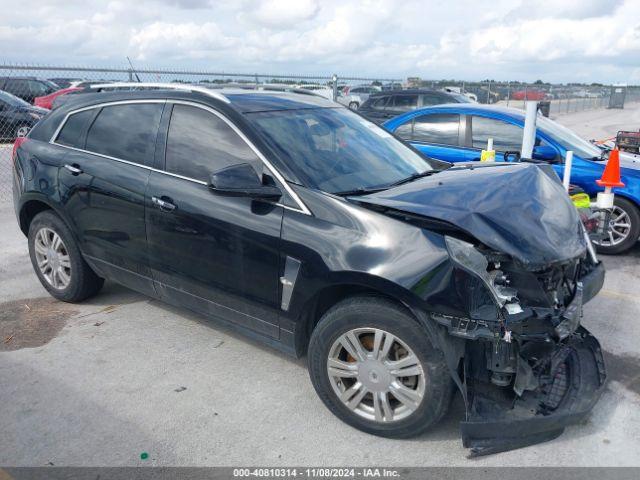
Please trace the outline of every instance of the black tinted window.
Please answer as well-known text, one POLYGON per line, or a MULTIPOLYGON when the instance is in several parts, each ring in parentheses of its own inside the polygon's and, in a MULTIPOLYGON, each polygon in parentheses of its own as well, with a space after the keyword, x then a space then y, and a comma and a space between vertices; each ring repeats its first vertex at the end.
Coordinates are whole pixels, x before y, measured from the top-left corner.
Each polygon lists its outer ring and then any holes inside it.
POLYGON ((70 115, 59 134, 56 140, 56 142, 60 144, 78 148, 85 148, 81 143, 81 136, 88 121, 92 118, 96 111, 92 109, 70 115))
POLYGON ((381 97, 370 98, 368 105, 371 108, 380 110, 384 109, 385 105, 386 104, 389 97, 387 96, 379 96, 381 97))
POLYGON ((395 95, 393 98, 393 109, 407 110, 412 109, 417 107, 418 101, 418 95, 395 95))
POLYGON ((476 116, 472 116, 472 135, 473 147, 480 148, 486 148, 488 138, 493 138, 494 149, 498 151, 520 151, 522 142, 523 133, 521 128, 515 125, 499 120, 476 116))
POLYGON ((423 95, 422 98, 422 104, 425 106, 434 105, 438 105, 443 103, 447 103, 446 99, 437 95, 423 95))
POLYGON ((414 122, 412 137, 414 141, 450 145, 458 145, 460 118, 459 114, 434 114, 417 117, 414 122))
POLYGON ((242 163, 250 163, 262 176, 262 162, 244 140, 221 119, 209 112, 200 108, 175 104, 173 111, 168 134, 166 154, 166 171, 194 179, 208 182, 211 173, 225 167, 242 163))
POLYGON ((42 96, 52 92, 54 88, 42 82, 35 80, 30 80, 28 83, 29 89, 31 94, 35 96, 42 96))
POLYGON ((157 132, 163 105, 158 103, 133 104, 104 107, 90 128, 87 136, 86 149, 90 151, 142 164, 151 164, 154 150, 157 132))
POLYGON ((20 80, 8 79, 3 89, 11 93, 21 95, 28 94, 28 85, 26 80, 20 80))

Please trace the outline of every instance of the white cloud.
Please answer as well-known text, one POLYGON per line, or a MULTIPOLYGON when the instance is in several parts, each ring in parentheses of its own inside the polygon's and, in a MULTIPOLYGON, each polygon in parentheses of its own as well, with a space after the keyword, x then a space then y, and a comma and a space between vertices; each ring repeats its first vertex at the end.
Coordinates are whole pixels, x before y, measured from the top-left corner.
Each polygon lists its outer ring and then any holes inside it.
POLYGON ((318 13, 320 9, 320 2, 317 0, 299 0, 295 1, 281 0, 263 0, 261 1, 252 1, 245 3, 242 14, 262 26, 280 28, 290 28, 295 26, 302 22, 313 19, 318 13))
POLYGON ((121 66, 126 55, 152 66, 170 65, 185 68, 212 68, 229 71, 283 73, 337 73, 400 77, 419 75, 428 78, 557 80, 569 81, 577 77, 593 81, 631 81, 638 78, 637 61, 640 56, 640 2, 633 0, 454 0, 447 2, 372 0, 238 0, 234 3, 203 0, 139 0, 132 2, 121 0, 42 0, 33 5, 28 15, 16 10, 12 0, 0 0, 0 11, 4 12, 0 26, 1 61, 76 64, 110 63, 121 66))

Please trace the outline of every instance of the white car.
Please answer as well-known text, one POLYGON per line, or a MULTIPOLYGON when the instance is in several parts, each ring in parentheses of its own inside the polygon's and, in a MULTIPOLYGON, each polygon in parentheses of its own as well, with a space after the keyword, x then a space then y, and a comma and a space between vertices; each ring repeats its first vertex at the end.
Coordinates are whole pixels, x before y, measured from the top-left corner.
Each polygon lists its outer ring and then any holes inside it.
POLYGON ((370 95, 381 91, 381 88, 376 86, 361 86, 351 87, 347 86, 338 92, 338 97, 337 101, 353 110, 357 109, 368 99, 370 95))
POLYGON ((313 91, 316 94, 328 99, 329 100, 333 100, 333 88, 324 85, 306 84, 301 84, 296 86, 296 88, 313 91))

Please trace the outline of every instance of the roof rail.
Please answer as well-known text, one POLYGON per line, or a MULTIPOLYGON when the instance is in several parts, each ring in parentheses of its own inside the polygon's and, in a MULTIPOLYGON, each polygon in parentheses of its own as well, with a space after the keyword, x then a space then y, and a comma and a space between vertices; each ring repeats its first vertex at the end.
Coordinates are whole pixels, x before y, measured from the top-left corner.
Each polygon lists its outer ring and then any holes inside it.
POLYGON ((167 89, 184 91, 199 92, 222 101, 226 103, 230 103, 229 99, 219 92, 214 91, 208 88, 204 87, 187 84, 176 83, 130 82, 117 82, 115 83, 107 83, 90 85, 89 88, 99 90, 121 88, 144 88, 167 89))
POLYGON ((213 84, 207 88, 214 89, 236 88, 243 90, 271 91, 280 92, 296 93, 300 94, 311 95, 326 98, 310 90, 308 90, 296 85, 278 84, 269 84, 243 83, 231 82, 229 83, 225 83, 213 84))

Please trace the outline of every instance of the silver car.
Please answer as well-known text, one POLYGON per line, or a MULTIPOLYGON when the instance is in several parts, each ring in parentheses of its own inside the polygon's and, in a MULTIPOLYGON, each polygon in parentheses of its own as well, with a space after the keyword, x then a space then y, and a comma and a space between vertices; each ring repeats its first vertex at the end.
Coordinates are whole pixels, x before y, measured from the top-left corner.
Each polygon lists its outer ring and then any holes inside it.
POLYGON ((370 86, 361 86, 351 87, 347 86, 338 92, 338 96, 337 101, 353 110, 357 110, 369 97, 370 95, 381 91, 380 87, 368 85, 370 86))

